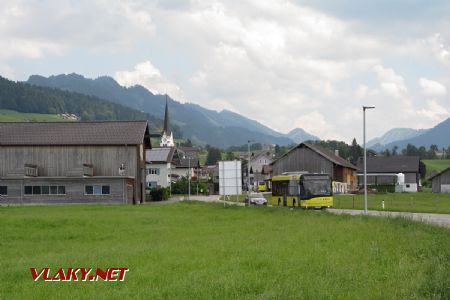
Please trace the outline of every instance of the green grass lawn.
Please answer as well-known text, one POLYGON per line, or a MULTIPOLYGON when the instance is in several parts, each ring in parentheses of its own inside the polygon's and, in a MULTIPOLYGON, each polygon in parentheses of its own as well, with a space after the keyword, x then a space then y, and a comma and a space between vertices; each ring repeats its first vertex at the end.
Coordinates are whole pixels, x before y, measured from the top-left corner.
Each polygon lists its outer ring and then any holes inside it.
POLYGON ((110 299, 308 299, 448 299, 450 295, 450 237, 449 230, 401 219, 388 219, 363 216, 335 216, 322 211, 289 210, 284 208, 223 206, 219 204, 187 203, 183 202, 172 205, 114 206, 60 206, 0 207, 0 270, 0 299, 110 299), (29 267, 87 267, 91 268, 126 267, 130 269, 124 282, 33 282, 29 267))
MULTIPOLYGON (((420 212, 427 213, 439 213, 450 214, 450 194, 440 194, 429 192, 421 192, 417 193, 397 193, 375 194, 368 194, 368 208, 372 210, 382 210, 382 202, 384 199, 385 205, 385 211, 392 211, 420 212)), ((334 208, 355 209, 364 209, 364 195, 336 195, 334 198, 334 208)))
POLYGON ((1 109, 0 110, 0 122, 7 122, 30 121, 64 121, 63 117, 56 114, 47 114, 27 113, 23 113, 11 110, 1 109))
POLYGON ((435 159, 433 160, 422 160, 422 161, 426 166, 426 178, 428 178, 431 174, 433 170, 440 172, 441 171, 449 167, 450 167, 450 159, 435 159))

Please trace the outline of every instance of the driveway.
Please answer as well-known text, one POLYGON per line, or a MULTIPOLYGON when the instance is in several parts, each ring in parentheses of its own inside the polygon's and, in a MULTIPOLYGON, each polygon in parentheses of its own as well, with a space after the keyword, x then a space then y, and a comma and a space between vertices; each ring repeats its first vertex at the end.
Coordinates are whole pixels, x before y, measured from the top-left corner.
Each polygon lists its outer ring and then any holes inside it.
MULTIPOLYGON (((369 211, 368 214, 370 216, 385 217, 399 217, 409 219, 439 226, 449 228, 450 230, 450 214, 443 214, 421 213, 400 212, 380 211, 369 211)), ((328 212, 335 214, 364 215, 364 210, 336 209, 327 209, 328 212)))

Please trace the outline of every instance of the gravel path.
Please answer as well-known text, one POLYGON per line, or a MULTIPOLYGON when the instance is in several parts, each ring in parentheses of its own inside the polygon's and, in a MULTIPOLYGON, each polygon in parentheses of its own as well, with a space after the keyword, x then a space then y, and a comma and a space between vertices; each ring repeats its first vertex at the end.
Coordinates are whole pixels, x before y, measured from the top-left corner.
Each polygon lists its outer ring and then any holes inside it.
MULTIPOLYGON (((380 211, 369 211, 369 216, 386 217, 399 217, 409 219, 448 228, 450 229, 450 214, 443 214, 421 213, 400 212, 380 211)), ((337 209, 327 209, 328 212, 336 214, 361 215, 365 214, 363 210, 338 209, 337 209)))

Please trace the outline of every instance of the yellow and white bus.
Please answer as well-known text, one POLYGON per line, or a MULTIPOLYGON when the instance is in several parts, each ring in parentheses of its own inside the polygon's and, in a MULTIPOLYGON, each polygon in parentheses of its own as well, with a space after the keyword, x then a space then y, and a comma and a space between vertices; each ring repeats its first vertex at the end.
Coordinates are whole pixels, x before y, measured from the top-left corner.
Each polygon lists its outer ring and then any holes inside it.
POLYGON ((286 174, 274 176, 272 179, 272 205, 275 206, 303 207, 304 208, 319 208, 332 207, 333 205, 332 181, 330 175, 325 174, 306 173, 308 174, 286 174))

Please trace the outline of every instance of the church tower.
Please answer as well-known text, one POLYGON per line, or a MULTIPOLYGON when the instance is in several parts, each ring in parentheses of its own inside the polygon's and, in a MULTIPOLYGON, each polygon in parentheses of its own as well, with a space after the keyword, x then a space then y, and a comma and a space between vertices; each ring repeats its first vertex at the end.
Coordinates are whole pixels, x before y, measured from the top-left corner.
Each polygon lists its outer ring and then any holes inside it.
POLYGON ((166 96, 166 101, 165 112, 164 125, 160 146, 163 147, 174 147, 173 133, 172 132, 170 128, 170 124, 168 108, 168 104, 167 95, 166 96))

